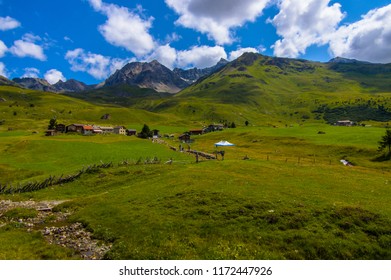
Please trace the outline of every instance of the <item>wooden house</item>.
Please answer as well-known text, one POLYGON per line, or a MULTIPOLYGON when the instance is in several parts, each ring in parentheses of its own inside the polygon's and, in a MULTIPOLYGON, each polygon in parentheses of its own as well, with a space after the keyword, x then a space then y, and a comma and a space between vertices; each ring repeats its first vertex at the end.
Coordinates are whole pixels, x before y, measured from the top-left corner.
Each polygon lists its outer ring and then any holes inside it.
POLYGON ((205 132, 204 131, 203 129, 193 129, 189 130, 189 133, 192 135, 201 135, 205 132))
POLYGON ((66 132, 66 128, 65 124, 57 124, 56 127, 56 132, 64 133, 66 132))
POLYGON ((84 125, 82 124, 71 124, 66 127, 66 131, 67 133, 71 132, 78 133, 83 133, 83 129, 84 125))
POLYGON ((191 142, 191 135, 188 133, 183 133, 185 134, 181 134, 178 138, 179 140, 185 143, 187 143, 191 142))
POLYGON ((126 131, 126 135, 129 136, 137 135, 137 131, 134 129, 127 129, 126 131))
POLYGON ((48 130, 45 132, 45 136, 55 136, 56 134, 56 130, 50 129, 52 130, 48 130))

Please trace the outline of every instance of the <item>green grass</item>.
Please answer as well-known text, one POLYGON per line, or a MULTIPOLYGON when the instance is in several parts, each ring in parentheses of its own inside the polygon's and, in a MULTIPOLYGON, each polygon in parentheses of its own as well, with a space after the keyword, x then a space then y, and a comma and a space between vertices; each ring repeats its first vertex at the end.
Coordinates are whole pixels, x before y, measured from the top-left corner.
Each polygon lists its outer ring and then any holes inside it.
MULTIPOLYGON (((87 165, 114 162, 113 167, 83 175, 73 182, 50 187, 36 192, 0 196, 3 200, 67 200, 53 210, 73 212, 66 223, 80 222, 99 240, 113 243, 113 248, 105 255, 107 259, 391 259, 390 161, 375 161, 381 154, 377 152, 378 141, 385 132, 383 123, 368 121, 373 127, 337 127, 326 125, 319 114, 313 112, 325 103, 332 108, 348 107, 359 99, 359 103, 381 104, 389 107, 389 92, 382 93, 363 86, 354 78, 346 80, 346 72, 331 72, 326 65, 259 57, 254 61, 245 61, 210 77, 173 97, 151 96, 149 92, 136 92, 134 103, 106 105, 126 97, 120 95, 99 100, 93 106, 90 95, 81 100, 72 97, 0 86, 0 97, 7 100, 0 103, 0 184, 42 181, 52 175, 73 174, 87 165), (216 151, 214 143, 226 139, 236 145, 225 149, 225 159, 195 163, 195 156, 172 151, 168 146, 137 138, 115 135, 82 136, 76 135, 43 136, 43 132, 54 115, 60 123, 91 123, 105 125, 123 125, 140 130, 144 123, 164 134, 178 135, 192 128, 199 128, 212 122, 235 122, 238 128, 193 137, 192 149, 212 153, 216 151), (161 164, 144 164, 145 159, 155 157, 161 160, 161 164), (349 159, 355 166, 343 166, 340 159, 349 159), (102 114, 111 114, 111 120, 100 120, 102 114), (129 160, 130 165, 118 166, 122 160, 129 160), (163 164, 172 157, 173 165, 163 164), (250 121, 249 127, 243 126, 246 120, 250 121)), ((29 232, 17 222, 5 223, 10 219, 33 217, 37 212, 18 209, 0 213, 0 259, 77 259, 74 251, 48 244, 36 230, 29 232)), ((177 148, 180 142, 175 138, 164 141, 177 148)), ((378 76, 379 88, 386 89, 383 77, 378 76)))
MULTIPOLYGON (((73 136, 48 137, 15 135, 10 137, 16 148, 8 150, 8 166, 40 171, 45 174, 70 171, 88 161, 124 159, 123 154, 134 152, 130 158, 136 159, 140 156, 174 157, 173 165, 159 164, 155 165, 133 164, 101 170, 96 173, 83 175, 78 181, 32 193, 13 195, 12 200, 69 200, 56 208, 56 211, 69 210, 73 212, 68 222, 81 222, 100 240, 113 242, 113 249, 105 255, 109 259, 389 259, 391 211, 388 206, 391 199, 388 163, 371 162, 371 155, 376 153, 376 142, 384 129, 372 127, 343 127, 320 126, 314 125, 275 128, 271 127, 253 127, 232 129, 196 137, 192 148, 210 152, 215 150, 213 144, 224 138, 237 145, 226 149, 225 161, 202 161, 196 165, 194 157, 172 152, 166 146, 130 137, 110 136, 87 137, 73 136), (18 150, 23 150, 27 160, 34 157, 33 151, 39 151, 39 147, 50 147, 48 154, 42 157, 42 165, 34 166, 19 162, 18 150), (342 152, 359 163, 353 167, 345 167, 339 161, 342 152), (76 152, 65 157, 59 156, 71 148, 76 152), (28 144, 16 143, 18 137, 22 142, 29 138, 28 144), (244 154, 249 154, 250 160, 241 160, 244 154), (319 129, 327 134, 317 135, 319 129), (57 164, 49 165, 56 158, 57 164), (11 155, 18 157, 12 160, 11 155)), ((21 249, 18 253, 9 252, 13 247, 4 248, 4 258, 22 258, 29 247, 21 242, 12 241, 9 234, 0 234, 1 240, 21 249)), ((72 255, 58 255, 53 251, 49 258, 72 258, 72 255)), ((37 252, 25 258, 45 258, 37 252)), ((17 229, 8 229, 16 234, 23 234, 17 229)), ((15 179, 24 179, 19 175, 15 174, 15 179)))

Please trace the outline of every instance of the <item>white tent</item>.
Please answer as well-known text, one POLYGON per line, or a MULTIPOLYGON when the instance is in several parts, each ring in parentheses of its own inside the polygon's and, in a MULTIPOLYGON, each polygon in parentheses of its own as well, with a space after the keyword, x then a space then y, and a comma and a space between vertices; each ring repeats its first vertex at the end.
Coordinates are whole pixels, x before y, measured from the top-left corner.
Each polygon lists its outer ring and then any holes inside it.
POLYGON ((217 147, 222 146, 235 146, 235 145, 227 141, 223 141, 223 140, 217 143, 215 143, 216 148, 217 147))

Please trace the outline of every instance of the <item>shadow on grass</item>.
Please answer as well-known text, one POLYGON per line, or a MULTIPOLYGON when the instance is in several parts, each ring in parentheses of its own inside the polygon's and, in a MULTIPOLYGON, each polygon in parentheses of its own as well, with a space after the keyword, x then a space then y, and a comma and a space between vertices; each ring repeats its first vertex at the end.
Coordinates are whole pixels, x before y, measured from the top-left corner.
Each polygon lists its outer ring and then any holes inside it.
POLYGON ((387 153, 385 153, 371 160, 371 161, 376 162, 382 162, 391 160, 391 152, 387 153))

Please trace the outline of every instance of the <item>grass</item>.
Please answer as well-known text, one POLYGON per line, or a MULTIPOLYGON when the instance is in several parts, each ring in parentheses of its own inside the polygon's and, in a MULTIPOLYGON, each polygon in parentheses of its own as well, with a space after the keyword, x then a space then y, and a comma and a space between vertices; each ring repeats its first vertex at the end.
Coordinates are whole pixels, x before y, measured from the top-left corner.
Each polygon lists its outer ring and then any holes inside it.
MULTIPOLYGON (((73 182, 47 188, 35 192, 0 196, 1 200, 67 200, 53 210, 72 212, 67 223, 80 222, 99 240, 113 243, 113 248, 105 255, 106 259, 390 259, 391 236, 390 177, 389 161, 375 161, 382 156, 377 151, 378 142, 384 133, 384 123, 370 122, 373 127, 336 127, 324 124, 319 113, 312 112, 324 103, 332 108, 346 106, 348 101, 362 98, 361 103, 376 97, 388 106, 388 93, 375 93, 354 79, 346 80, 344 72, 332 72, 324 65, 257 57, 256 63, 248 61, 211 76, 174 97, 150 96, 149 92, 138 92, 136 99, 124 106, 103 103, 128 97, 122 95, 99 99, 97 106, 85 101, 61 95, 4 87, 0 87, 0 97, 7 100, 0 103, 0 184, 43 181, 51 175, 73 174, 87 165, 114 162, 114 167, 83 175, 73 182), (196 162, 194 156, 172 151, 168 146, 137 138, 114 135, 81 136, 77 135, 43 136, 43 132, 54 115, 60 123, 92 123, 104 125, 122 125, 140 130, 144 123, 164 134, 178 135, 192 128, 199 128, 212 122, 235 122, 238 128, 193 137, 192 149, 212 153, 216 151, 214 143, 226 139, 236 145, 225 149, 225 159, 196 162), (161 159, 161 164, 143 164, 147 157, 161 159), (348 159, 355 166, 343 166, 340 159, 348 159), (111 114, 111 120, 100 120, 102 114, 111 114), (129 165, 117 165, 124 160, 129 160, 129 165), (173 165, 163 164, 172 157, 173 165), (246 120, 250 121, 249 127, 243 126, 246 120)), ((77 259, 75 251, 47 244, 36 230, 29 232, 16 220, 37 215, 33 210, 16 209, 0 214, 0 259, 77 259)), ((164 141, 177 148, 180 142, 175 138, 164 141)))
MULTIPOLYGON (((114 136, 104 137, 63 136, 45 139, 40 136, 9 136, 19 138, 32 137, 31 143, 23 147, 25 154, 37 150, 40 145, 51 148, 49 154, 42 158, 42 166, 35 166, 36 170, 48 174, 50 162, 57 157, 58 163, 52 172, 71 170, 87 160, 108 159, 121 159, 128 149, 134 153, 132 158, 145 157, 147 151, 159 157, 174 157, 174 164, 140 165, 133 164, 101 170, 96 173, 84 175, 76 181, 62 186, 58 186, 31 193, 13 195, 12 200, 69 200, 57 207, 56 211, 69 210, 73 212, 68 222, 81 222, 99 239, 113 242, 113 248, 104 256, 109 259, 389 259, 391 213, 388 206, 390 200, 388 163, 373 163, 363 150, 369 154, 376 151, 377 135, 383 134, 383 130, 375 127, 359 128, 349 128, 309 125, 305 126, 275 128, 269 127, 245 127, 207 134, 196 138, 191 148, 213 152, 213 143, 225 138, 238 146, 227 148, 224 161, 202 161, 196 165, 194 157, 173 152, 165 146, 134 138, 114 136), (346 167, 339 163, 341 150, 345 151, 349 157, 356 158, 364 164, 353 167, 346 167), (73 156, 59 157, 72 147, 76 152, 73 156), (249 154, 250 160, 241 160, 244 154, 249 154), (325 130, 326 134, 318 135, 317 129, 325 130), (297 155, 302 155, 301 162, 297 163, 297 155)), ((11 161, 10 148, 7 163, 14 168, 22 168, 18 160, 11 161)), ((25 252, 6 253, 5 258, 23 258, 25 252)), ((7 234, 1 234, 0 239, 5 242, 14 243, 7 234)), ((73 258, 72 254, 62 254, 60 258, 73 258)), ((22 147, 12 150, 14 157, 22 147)), ((18 241, 14 246, 27 247, 18 241)), ((44 258, 36 252, 35 258, 44 258)), ((19 229, 10 229, 20 234, 19 229)), ((25 165, 27 171, 33 167, 25 165)), ((4 248, 4 252, 8 252, 11 248, 4 248)), ((53 258, 60 257, 52 253, 53 258)))

